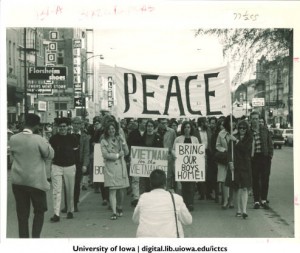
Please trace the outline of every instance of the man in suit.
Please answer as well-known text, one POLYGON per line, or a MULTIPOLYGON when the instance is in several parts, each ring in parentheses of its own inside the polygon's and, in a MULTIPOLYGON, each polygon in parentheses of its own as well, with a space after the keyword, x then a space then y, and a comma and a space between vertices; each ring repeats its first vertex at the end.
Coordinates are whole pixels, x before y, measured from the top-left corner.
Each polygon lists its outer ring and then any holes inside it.
POLYGON ((162 136, 163 140, 163 146, 164 148, 168 148, 169 152, 168 158, 168 162, 167 183, 167 189, 171 189, 175 190, 177 187, 176 188, 175 177, 175 161, 172 155, 172 151, 174 142, 177 136, 176 132, 172 128, 168 127, 168 119, 164 118, 160 118, 159 121, 158 129, 158 133, 162 136))
MULTIPOLYGON (((132 121, 131 124, 133 124, 137 126, 132 127, 133 129, 128 135, 127 141, 129 150, 130 153, 131 151, 131 147, 134 146, 142 146, 143 144, 143 139, 142 137, 145 131, 145 127, 146 125, 147 119, 142 118, 138 118, 137 125, 136 122, 132 121)), ((132 198, 131 205, 135 207, 137 205, 140 194, 139 189, 139 177, 133 177, 131 178, 132 198)), ((130 158, 130 154, 129 152, 129 156, 130 158)))
POLYGON ((30 206, 32 202, 34 214, 32 229, 32 238, 39 238, 41 233, 44 221, 44 212, 47 211, 47 206, 46 191, 50 190, 50 185, 47 180, 47 176, 51 173, 46 171, 46 161, 51 160, 54 156, 54 151, 46 139, 34 133, 38 130, 40 122, 40 117, 34 114, 27 114, 25 121, 25 127, 23 131, 17 134, 12 136, 10 140, 11 156, 13 160, 11 176, 13 193, 16 201, 16 207, 18 220, 19 234, 19 238, 29 238, 29 232, 28 221, 30 214, 30 206))
MULTIPOLYGON (((80 192, 80 185, 82 177, 82 174, 86 172, 89 162, 89 155, 90 151, 89 140, 90 139, 88 135, 83 131, 83 124, 82 120, 78 117, 76 117, 72 119, 73 134, 77 139, 79 143, 79 149, 75 150, 76 168, 75 178, 74 191, 74 212, 79 212, 78 207, 80 192)), ((65 207, 62 211, 63 213, 67 213, 67 208, 66 195, 65 198, 65 207)))
POLYGON ((272 135, 266 126, 259 124, 259 112, 253 111, 250 115, 251 128, 251 132, 253 136, 254 142, 252 164, 252 183, 254 202, 254 209, 259 209, 261 206, 265 209, 269 209, 268 201, 269 179, 271 167, 271 162, 273 155, 273 146, 272 135))

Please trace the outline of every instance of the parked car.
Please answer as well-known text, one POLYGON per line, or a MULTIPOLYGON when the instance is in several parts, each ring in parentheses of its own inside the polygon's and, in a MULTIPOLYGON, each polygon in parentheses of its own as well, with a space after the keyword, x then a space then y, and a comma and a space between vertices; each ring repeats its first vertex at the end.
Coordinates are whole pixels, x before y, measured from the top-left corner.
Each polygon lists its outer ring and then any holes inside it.
POLYGON ((274 146, 274 148, 275 148, 279 147, 277 148, 281 149, 282 145, 286 144, 285 143, 285 141, 283 135, 283 129, 275 128, 271 128, 269 129, 272 133, 272 138, 274 146))
POLYGON ((293 137, 293 129, 283 129, 283 135, 285 142, 286 145, 287 143, 287 141, 289 136, 292 137, 293 137))
POLYGON ((291 146, 293 146, 293 135, 289 135, 287 138, 287 140, 286 145, 291 146))

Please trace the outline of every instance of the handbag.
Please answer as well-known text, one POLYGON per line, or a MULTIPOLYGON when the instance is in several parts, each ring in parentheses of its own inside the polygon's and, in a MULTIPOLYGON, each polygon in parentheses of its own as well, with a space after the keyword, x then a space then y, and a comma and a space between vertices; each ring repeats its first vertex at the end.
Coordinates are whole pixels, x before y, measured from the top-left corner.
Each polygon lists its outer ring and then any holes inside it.
POLYGON ((228 159, 228 155, 227 151, 221 152, 217 150, 216 149, 214 156, 215 161, 221 164, 226 165, 227 165, 229 161, 228 159))
POLYGON ((172 199, 174 211, 175 219, 176 226, 177 238, 179 238, 179 233, 178 228, 177 217, 175 204, 174 197, 171 191, 169 191, 170 194, 172 199))

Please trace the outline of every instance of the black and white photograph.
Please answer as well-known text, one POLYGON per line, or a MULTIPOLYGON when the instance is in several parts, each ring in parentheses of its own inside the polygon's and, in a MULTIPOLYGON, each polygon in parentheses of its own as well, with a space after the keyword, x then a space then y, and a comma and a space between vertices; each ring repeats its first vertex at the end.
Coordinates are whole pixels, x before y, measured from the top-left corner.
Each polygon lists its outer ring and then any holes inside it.
POLYGON ((23 250, 17 244, 36 248, 35 244, 49 252, 59 249, 56 242, 67 252, 82 251, 124 252, 219 251, 238 252, 247 245, 245 251, 262 249, 277 252, 290 248, 292 253, 299 244, 298 226, 300 198, 297 180, 297 144, 293 130, 297 128, 297 83, 299 79, 299 29, 296 17, 289 19, 300 6, 296 1, 283 6, 281 1, 257 2, 255 7, 248 2, 231 8, 227 5, 217 8, 201 1, 140 1, 81 3, 70 5, 63 1, 55 3, 36 4, 31 10, 25 3, 19 5, 29 12, 17 21, 11 17, 22 11, 7 4, 0 6, 8 8, 1 30, 1 116, 1 216, 0 249, 12 252, 23 250), (274 12, 264 9, 273 4, 274 12), (40 240, 18 240, 22 238, 40 240))

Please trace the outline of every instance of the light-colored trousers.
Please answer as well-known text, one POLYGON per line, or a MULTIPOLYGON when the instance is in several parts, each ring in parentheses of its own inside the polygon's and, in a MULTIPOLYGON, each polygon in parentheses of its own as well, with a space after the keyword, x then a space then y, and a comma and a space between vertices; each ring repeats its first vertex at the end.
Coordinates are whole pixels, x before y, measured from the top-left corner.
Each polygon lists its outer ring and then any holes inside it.
POLYGON ((75 177, 76 167, 75 165, 64 167, 56 165, 53 164, 52 167, 51 176, 53 191, 53 202, 54 214, 58 215, 59 217, 61 205, 62 185, 62 179, 64 179, 66 192, 66 200, 68 208, 67 212, 74 212, 74 191, 75 177))
POLYGON ((139 177, 132 177, 131 181, 132 195, 132 200, 138 200, 139 198, 139 177))

